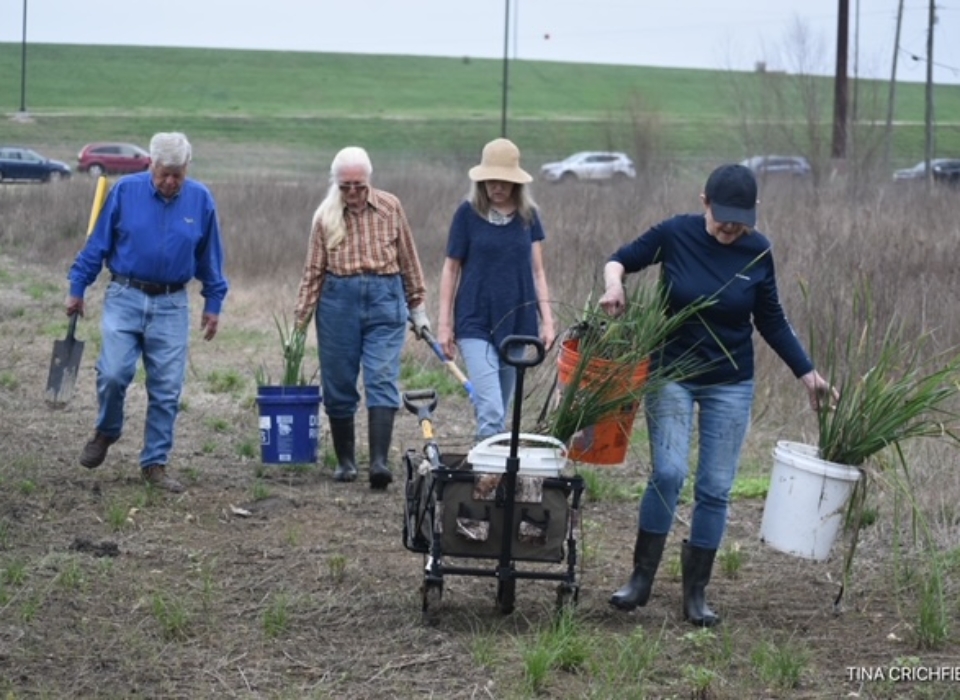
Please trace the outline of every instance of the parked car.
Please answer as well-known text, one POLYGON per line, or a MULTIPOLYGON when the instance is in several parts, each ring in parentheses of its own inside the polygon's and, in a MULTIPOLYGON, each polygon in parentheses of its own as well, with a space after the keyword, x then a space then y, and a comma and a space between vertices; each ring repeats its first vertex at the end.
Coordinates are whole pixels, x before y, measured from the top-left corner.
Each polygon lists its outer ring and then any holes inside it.
MULTIPOLYGON (((913 180, 920 180, 925 177, 926 161, 924 159, 912 167, 896 170, 893 174, 894 181, 913 180)), ((930 161, 931 168, 934 179, 937 179, 937 173, 944 170, 948 171, 955 170, 960 167, 960 159, 946 158, 938 158, 930 161)))
POLYGON ((552 182, 584 180, 603 180, 636 178, 636 173, 633 161, 625 154, 621 152, 578 152, 561 161, 544 164, 541 168, 541 176, 546 180, 552 182))
POLYGON ((25 181, 52 182, 71 177, 71 169, 67 164, 60 161, 50 159, 28 148, 9 146, 1 146, 0 151, 0 182, 13 181, 25 181))
POLYGON ((761 155, 751 157, 744 160, 740 163, 751 170, 757 178, 768 176, 780 176, 807 177, 813 172, 809 162, 804 156, 761 155))
POLYGON ((100 142, 85 145, 78 154, 78 172, 86 172, 95 177, 106 174, 126 174, 144 171, 149 168, 151 160, 148 152, 139 146, 127 143, 100 142))
POLYGON ((949 160, 946 162, 933 167, 933 177, 936 182, 947 184, 955 186, 960 186, 960 160, 949 160))

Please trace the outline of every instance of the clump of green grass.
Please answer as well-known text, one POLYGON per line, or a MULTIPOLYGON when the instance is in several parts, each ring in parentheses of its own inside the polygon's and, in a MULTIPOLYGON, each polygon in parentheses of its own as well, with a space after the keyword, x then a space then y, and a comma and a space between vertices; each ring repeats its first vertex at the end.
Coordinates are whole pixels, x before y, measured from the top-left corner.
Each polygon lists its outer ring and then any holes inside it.
POLYGON ((252 497, 254 501, 265 500, 271 496, 271 492, 267 485, 260 479, 257 479, 254 484, 252 490, 252 497))
POLYGON ((121 531, 130 523, 128 507, 122 502, 115 500, 111 500, 107 506, 106 519, 112 531, 117 532, 121 531))
POLYGON ((407 390, 434 389, 439 396, 455 396, 463 394, 464 388, 452 375, 449 371, 441 369, 427 367, 421 362, 405 357, 401 363, 400 384, 407 390))
POLYGON ((0 374, 0 388, 8 390, 15 390, 19 385, 19 380, 16 375, 9 371, 2 371, 0 374))
POLYGON ((74 559, 69 559, 56 577, 57 584, 68 590, 79 590, 84 586, 85 580, 83 571, 79 563, 74 559))
POLYGON ((234 369, 226 369, 226 370, 214 369, 207 375, 206 382, 208 390, 212 393, 218 394, 227 393, 236 393, 242 390, 244 386, 244 381, 239 372, 234 369))
POLYGON ((241 458, 252 459, 259 456, 259 447, 251 440, 244 440, 237 445, 236 452, 241 458))
POLYGON ((289 601, 286 595, 282 593, 278 593, 272 597, 269 603, 263 613, 262 622, 264 633, 271 638, 279 636, 287 629, 290 619, 289 601))
POLYGON ((176 597, 155 593, 151 599, 151 610, 154 617, 160 626, 164 638, 171 640, 182 640, 188 637, 190 622, 190 615, 183 602, 176 597))
POLYGON ((735 579, 739 577, 743 565, 744 555, 743 550, 738 542, 733 542, 725 545, 717 554, 717 559, 723 572, 728 578, 735 579))
POLYGON ((917 614, 916 633, 918 646, 923 649, 937 649, 942 647, 950 638, 951 605, 947 602, 944 582, 943 569, 937 560, 938 555, 932 555, 933 559, 929 563, 925 577, 921 582, 917 614))
POLYGON ((26 580, 26 562, 19 559, 11 559, 3 568, 3 581, 7 584, 13 586, 22 586, 26 580))
POLYGON ((206 426, 211 430, 218 433, 224 433, 229 432, 231 425, 229 421, 220 417, 213 417, 206 420, 206 426))
POLYGON ((731 499, 764 499, 769 489, 769 477, 761 477, 738 477, 735 481, 730 493, 731 499))
POLYGON ((576 472, 584 479, 586 496, 590 500, 597 503, 608 502, 619 502, 637 500, 642 494, 643 487, 627 487, 607 472, 597 469, 581 468, 576 472))
POLYGON ((810 655, 801 646, 790 643, 779 644, 768 641, 763 641, 751 653, 752 664, 763 682, 772 684, 786 691, 795 689, 799 686, 810 655))
POLYGON ((347 563, 347 558, 342 554, 337 553, 330 556, 327 561, 328 571, 333 581, 337 583, 341 583, 344 577, 347 563))
POLYGON ((571 611, 565 609, 550 627, 540 632, 532 644, 521 649, 527 685, 532 692, 541 692, 544 688, 546 680, 559 670, 574 673, 584 670, 588 661, 591 657, 595 642, 583 628, 571 611))
POLYGON ((690 697, 696 700, 708 700, 712 695, 712 688, 718 679, 717 672, 701 665, 685 664, 682 668, 682 676, 684 680, 690 687, 690 697))

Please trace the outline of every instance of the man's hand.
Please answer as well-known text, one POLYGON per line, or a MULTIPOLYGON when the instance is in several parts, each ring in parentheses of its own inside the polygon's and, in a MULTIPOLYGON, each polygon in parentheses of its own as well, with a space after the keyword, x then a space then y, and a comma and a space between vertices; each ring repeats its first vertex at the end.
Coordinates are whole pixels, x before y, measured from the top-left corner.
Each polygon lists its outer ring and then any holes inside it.
POLYGON ((218 315, 206 312, 202 314, 200 327, 203 332, 204 330, 204 340, 210 341, 216 334, 218 329, 218 315))
POLYGON ((66 314, 69 316, 78 315, 82 318, 84 315, 84 302, 83 298, 79 297, 68 296, 66 301, 65 308, 66 314))
POLYGON ((409 310, 410 320, 414 334, 420 339, 425 339, 425 333, 433 333, 430 324, 424 305, 420 305, 409 310))

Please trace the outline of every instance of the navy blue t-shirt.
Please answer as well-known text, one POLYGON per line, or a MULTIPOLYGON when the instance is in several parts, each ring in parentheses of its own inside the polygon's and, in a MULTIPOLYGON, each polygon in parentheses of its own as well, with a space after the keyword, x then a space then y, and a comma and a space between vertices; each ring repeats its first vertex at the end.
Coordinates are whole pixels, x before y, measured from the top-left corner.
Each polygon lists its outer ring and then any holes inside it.
POLYGON ((528 226, 518 214, 507 225, 494 225, 478 214, 469 202, 465 201, 458 207, 451 224, 446 255, 461 262, 461 273, 454 306, 455 337, 487 340, 497 347, 506 336, 513 334, 539 336, 537 297, 532 266, 532 243, 544 240, 544 231, 537 215, 528 226))
POLYGON ((779 301, 771 243, 761 232, 754 231, 727 245, 721 244, 706 231, 705 216, 692 214, 677 216, 655 225, 634 241, 621 247, 610 259, 623 265, 629 274, 659 262, 661 279, 667 289, 669 309, 676 310, 699 300, 711 299, 716 302, 694 319, 684 324, 669 341, 660 359, 667 367, 683 358, 692 358, 708 370, 691 380, 700 385, 738 382, 752 379, 754 374, 754 354, 752 335, 754 327, 797 377, 812 371, 813 365, 786 317, 779 301))

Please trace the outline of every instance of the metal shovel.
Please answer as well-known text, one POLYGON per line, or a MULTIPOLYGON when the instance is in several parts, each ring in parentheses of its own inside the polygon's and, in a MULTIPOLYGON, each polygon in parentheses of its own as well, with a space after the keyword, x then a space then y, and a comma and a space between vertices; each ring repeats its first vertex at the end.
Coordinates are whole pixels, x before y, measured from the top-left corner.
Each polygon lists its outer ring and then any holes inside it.
POLYGON ((46 400, 51 406, 60 407, 65 405, 72 396, 83 352, 84 342, 75 339, 75 331, 79 314, 73 314, 70 319, 65 339, 55 341, 49 372, 46 393, 46 400))

